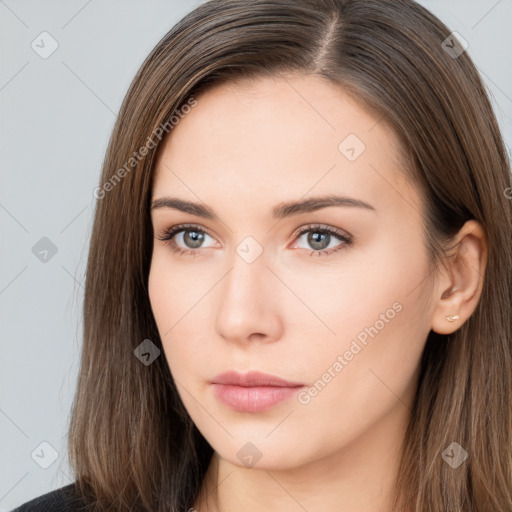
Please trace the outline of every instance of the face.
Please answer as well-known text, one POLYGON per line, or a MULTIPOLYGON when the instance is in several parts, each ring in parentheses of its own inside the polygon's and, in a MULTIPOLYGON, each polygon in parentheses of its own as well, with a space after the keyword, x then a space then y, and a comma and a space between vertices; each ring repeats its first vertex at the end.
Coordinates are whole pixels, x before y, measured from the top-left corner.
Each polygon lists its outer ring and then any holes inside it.
POLYGON ((155 168, 152 217, 155 238, 149 278, 149 297, 168 363, 182 401, 195 424, 220 457, 242 467, 257 459, 258 468, 279 469, 296 467, 334 455, 373 435, 395 436, 392 426, 407 417, 417 384, 419 361, 430 326, 432 286, 421 218, 422 198, 417 189, 408 182, 400 166, 398 142, 384 122, 370 115, 337 86, 313 76, 291 76, 285 79, 261 78, 250 84, 226 84, 205 92, 166 139, 155 168), (270 379, 243 380, 248 372, 261 372, 287 381, 278 383, 270 379), (221 381, 220 373, 236 371, 242 381, 221 381))

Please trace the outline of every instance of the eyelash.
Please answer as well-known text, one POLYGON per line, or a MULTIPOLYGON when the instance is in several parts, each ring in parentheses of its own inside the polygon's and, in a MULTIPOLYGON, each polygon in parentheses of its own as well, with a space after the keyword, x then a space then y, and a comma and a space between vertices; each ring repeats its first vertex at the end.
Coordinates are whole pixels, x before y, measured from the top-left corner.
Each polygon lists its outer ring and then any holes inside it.
MULTIPOLYGON (((308 256, 318 256, 331 255, 349 246, 353 243, 352 239, 338 229, 315 224, 311 224, 303 227, 294 235, 294 239, 297 238, 310 231, 317 233, 326 234, 333 236, 338 239, 343 243, 335 248, 327 250, 315 251, 310 252, 308 256)), ((183 255, 198 256, 199 249, 184 249, 176 245, 174 238, 177 234, 183 231, 194 231, 199 233, 208 234, 207 232, 196 225, 186 224, 180 224, 164 230, 162 235, 155 238, 166 243, 174 252, 183 255)))

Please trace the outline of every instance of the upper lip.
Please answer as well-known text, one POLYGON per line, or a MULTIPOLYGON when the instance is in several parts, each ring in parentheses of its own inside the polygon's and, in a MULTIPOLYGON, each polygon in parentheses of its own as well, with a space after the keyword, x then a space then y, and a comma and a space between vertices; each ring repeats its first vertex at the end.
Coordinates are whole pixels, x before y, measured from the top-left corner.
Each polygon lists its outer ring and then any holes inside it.
POLYGON ((249 371, 248 373, 242 374, 235 371, 228 371, 217 375, 210 383, 215 384, 234 385, 246 387, 266 386, 271 387, 296 387, 303 386, 304 384, 296 382, 287 381, 274 375, 262 373, 257 371, 249 371))

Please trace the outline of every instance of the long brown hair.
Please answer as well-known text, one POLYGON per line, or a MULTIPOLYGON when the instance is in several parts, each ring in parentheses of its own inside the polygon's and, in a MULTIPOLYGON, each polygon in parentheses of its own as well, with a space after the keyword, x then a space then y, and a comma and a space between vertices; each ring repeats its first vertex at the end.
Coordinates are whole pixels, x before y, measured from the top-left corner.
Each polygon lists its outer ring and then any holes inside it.
POLYGON ((194 504, 213 451, 184 410, 164 356, 145 366, 133 352, 147 338, 163 351, 149 302, 147 282, 154 240, 149 211, 153 170, 163 135, 172 137, 171 116, 177 119, 200 93, 225 81, 292 72, 320 75, 334 82, 391 126, 398 136, 409 164, 407 171, 425 195, 425 245, 435 269, 449 240, 468 219, 476 219, 485 228, 489 249, 482 296, 471 318, 451 335, 429 334, 421 363, 421 375, 405 443, 396 496, 396 510, 425 511, 511 512, 512 504, 512 203, 506 196, 511 184, 508 156, 486 91, 470 58, 450 35, 450 30, 427 10, 410 0, 209 0, 192 11, 171 29, 148 56, 135 77, 124 100, 109 143, 99 187, 86 273, 83 343, 79 379, 70 422, 68 446, 78 490, 98 510, 186 510, 194 504), (442 451, 454 441, 460 444, 470 457, 456 470, 443 460, 442 451))

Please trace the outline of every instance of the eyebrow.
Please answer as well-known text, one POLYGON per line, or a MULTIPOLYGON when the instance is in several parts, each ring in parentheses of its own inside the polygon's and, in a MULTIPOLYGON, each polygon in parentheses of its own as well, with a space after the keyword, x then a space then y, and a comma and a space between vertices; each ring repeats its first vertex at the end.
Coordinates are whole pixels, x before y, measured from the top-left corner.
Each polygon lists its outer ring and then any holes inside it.
MULTIPOLYGON (((273 210, 273 219, 281 219, 300 214, 313 212, 324 208, 336 206, 339 207, 356 207, 375 211, 376 209, 371 205, 361 200, 349 197, 334 195, 328 195, 299 201, 294 201, 278 204, 273 210)), ((210 208, 202 204, 171 197, 162 197, 152 201, 151 207, 151 211, 158 209, 165 208, 175 209, 196 216, 215 221, 220 220, 218 215, 210 208)))

